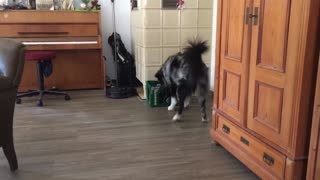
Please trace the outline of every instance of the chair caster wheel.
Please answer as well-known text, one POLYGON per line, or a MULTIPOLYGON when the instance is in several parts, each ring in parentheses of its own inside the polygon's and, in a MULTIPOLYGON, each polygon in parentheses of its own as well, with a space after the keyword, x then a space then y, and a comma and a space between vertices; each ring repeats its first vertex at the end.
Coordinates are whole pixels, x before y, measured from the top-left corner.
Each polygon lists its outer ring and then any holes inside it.
POLYGON ((17 99, 16 100, 16 104, 21 104, 22 100, 19 98, 17 99))
POLYGON ((38 100, 37 105, 37 106, 42 107, 43 105, 43 101, 42 100, 38 100))
POLYGON ((65 95, 65 98, 63 98, 67 101, 71 100, 71 97, 69 95, 65 95))

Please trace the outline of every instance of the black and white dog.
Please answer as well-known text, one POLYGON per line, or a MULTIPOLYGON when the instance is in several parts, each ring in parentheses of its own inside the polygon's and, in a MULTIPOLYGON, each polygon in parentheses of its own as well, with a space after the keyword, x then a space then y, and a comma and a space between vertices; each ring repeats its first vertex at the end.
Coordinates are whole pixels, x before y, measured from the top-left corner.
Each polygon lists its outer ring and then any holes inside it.
POLYGON ((172 56, 170 56, 155 75, 164 88, 168 90, 171 97, 171 104, 168 108, 169 111, 174 110, 176 104, 178 103, 179 107, 178 111, 173 118, 173 122, 174 121, 180 120, 183 109, 189 105, 192 94, 195 93, 197 94, 201 106, 202 122, 207 122, 206 107, 206 98, 208 90, 208 68, 204 63, 202 59, 202 54, 208 50, 208 46, 206 41, 189 42, 189 46, 186 47, 182 53, 180 52, 172 56))

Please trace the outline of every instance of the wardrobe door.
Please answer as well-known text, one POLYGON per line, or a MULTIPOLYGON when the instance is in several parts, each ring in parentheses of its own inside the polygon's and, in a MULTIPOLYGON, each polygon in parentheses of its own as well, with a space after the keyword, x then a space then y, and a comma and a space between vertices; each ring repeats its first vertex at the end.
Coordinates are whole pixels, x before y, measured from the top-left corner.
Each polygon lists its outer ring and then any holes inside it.
POLYGON ((248 61, 249 57, 248 36, 249 38, 248 24, 246 24, 246 11, 249 10, 249 0, 223 0, 222 5, 222 13, 221 36, 220 66, 219 93, 219 99, 218 108, 221 113, 227 115, 237 122, 243 124, 246 110, 245 106, 246 102, 247 90, 248 61))
POLYGON ((252 34, 251 41, 250 64, 249 86, 247 127, 257 133, 274 143, 284 148, 288 146, 291 122, 291 110, 293 95, 293 89, 290 83, 295 80, 291 76, 295 61, 288 61, 287 56, 288 37, 290 10, 290 4, 291 0, 254 0, 253 7, 253 14, 250 16, 252 21, 252 34))

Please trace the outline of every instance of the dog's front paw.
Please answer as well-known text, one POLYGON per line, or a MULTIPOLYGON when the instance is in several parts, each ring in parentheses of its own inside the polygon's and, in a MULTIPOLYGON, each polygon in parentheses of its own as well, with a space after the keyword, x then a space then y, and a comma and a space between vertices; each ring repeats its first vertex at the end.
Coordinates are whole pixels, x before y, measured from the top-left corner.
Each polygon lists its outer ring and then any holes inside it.
POLYGON ((203 123, 207 123, 209 121, 205 118, 201 118, 203 119, 201 120, 203 123))
POLYGON ((168 109, 168 111, 173 111, 175 107, 176 106, 169 106, 168 109))
POLYGON ((177 113, 177 115, 176 113, 172 120, 173 121, 175 122, 180 120, 181 119, 181 115, 177 113))

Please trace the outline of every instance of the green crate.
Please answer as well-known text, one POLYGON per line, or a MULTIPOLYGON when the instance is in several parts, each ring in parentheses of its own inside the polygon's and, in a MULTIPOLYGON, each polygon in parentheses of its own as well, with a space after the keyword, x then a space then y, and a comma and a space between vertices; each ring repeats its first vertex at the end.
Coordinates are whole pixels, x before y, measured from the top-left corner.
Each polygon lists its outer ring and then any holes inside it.
POLYGON ((168 104, 170 103, 166 101, 167 94, 168 93, 163 90, 165 89, 161 89, 161 84, 157 81, 147 81, 146 84, 146 88, 147 100, 148 104, 152 107, 162 107, 170 105, 168 104))

